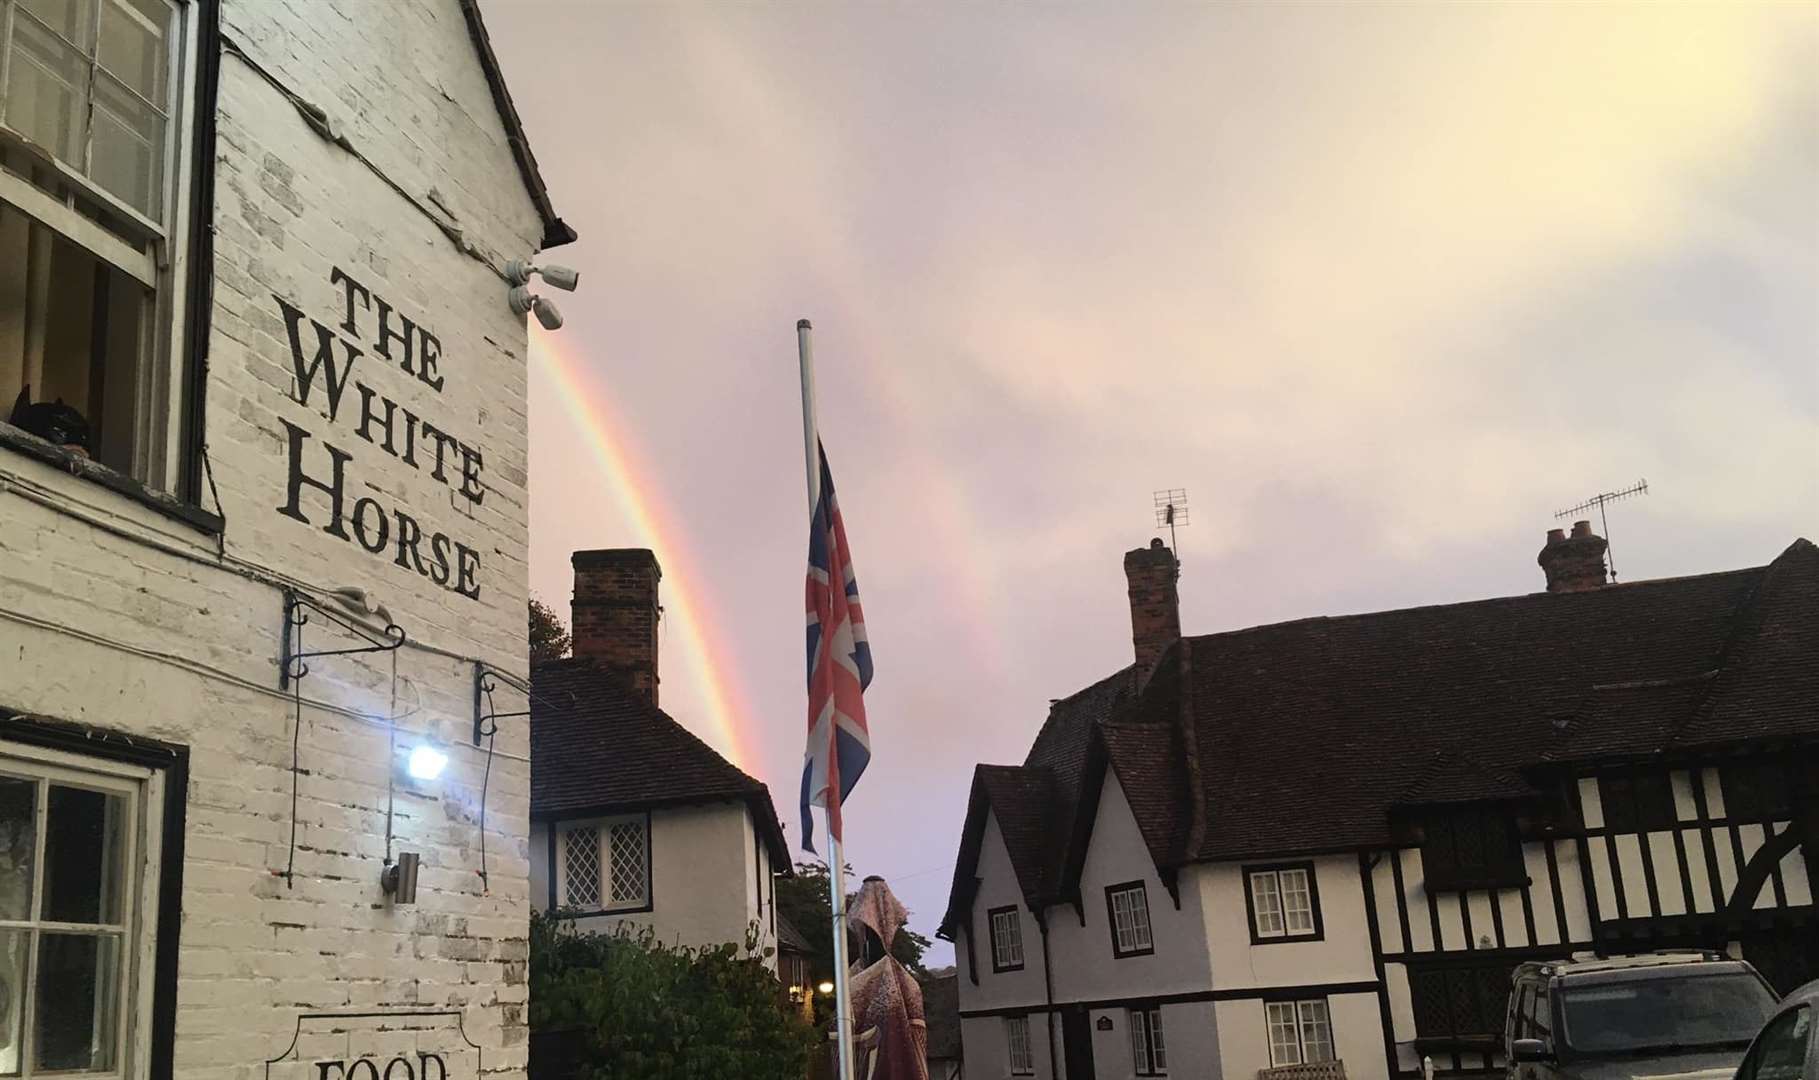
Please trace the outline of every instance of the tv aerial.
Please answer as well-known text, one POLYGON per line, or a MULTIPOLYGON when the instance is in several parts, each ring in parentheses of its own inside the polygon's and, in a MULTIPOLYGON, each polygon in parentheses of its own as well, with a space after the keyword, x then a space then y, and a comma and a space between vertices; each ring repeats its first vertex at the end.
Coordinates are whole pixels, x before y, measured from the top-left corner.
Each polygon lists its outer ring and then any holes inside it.
POLYGON ((1575 505, 1556 512, 1554 517, 1559 520, 1594 508, 1598 510, 1603 536, 1607 544, 1606 551, 1612 583, 1617 580, 1614 558, 1614 549, 1610 543, 1610 531, 1605 507, 1608 503, 1648 493, 1647 479, 1643 479, 1625 489, 1597 494, 1575 505))
POLYGON ((1156 527, 1168 527, 1170 535, 1170 547, 1179 563, 1179 549, 1176 540, 1176 528, 1189 524, 1189 514, 1186 489, 1161 489, 1153 492, 1153 501, 1156 527))

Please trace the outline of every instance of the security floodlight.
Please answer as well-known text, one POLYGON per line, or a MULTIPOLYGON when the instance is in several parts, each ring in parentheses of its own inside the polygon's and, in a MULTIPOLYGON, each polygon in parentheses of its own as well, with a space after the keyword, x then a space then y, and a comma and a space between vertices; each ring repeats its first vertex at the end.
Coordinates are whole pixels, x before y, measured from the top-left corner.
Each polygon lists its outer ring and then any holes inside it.
POLYGON ((407 768, 411 777, 421 780, 435 780, 441 775, 448 762, 448 755, 428 745, 419 745, 409 753, 407 768))
POLYGON ((541 276, 547 284, 565 291, 573 291, 578 287, 579 271, 559 265, 535 266, 527 259, 512 259, 506 265, 506 276, 513 285, 527 285, 533 275, 541 276))
POLYGON ((527 286, 517 285, 512 288, 508 295, 508 303, 514 314, 521 316, 534 312, 543 328, 554 331, 563 325, 563 319, 558 308, 552 301, 530 293, 527 286))

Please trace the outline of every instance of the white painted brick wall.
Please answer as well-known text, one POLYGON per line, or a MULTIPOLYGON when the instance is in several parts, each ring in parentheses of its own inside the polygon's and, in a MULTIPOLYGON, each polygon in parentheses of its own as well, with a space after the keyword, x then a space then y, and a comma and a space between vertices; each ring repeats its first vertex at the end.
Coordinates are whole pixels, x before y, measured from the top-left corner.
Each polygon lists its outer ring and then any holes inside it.
MULTIPOLYGON (((441 781, 395 790, 395 848, 422 854, 418 904, 393 908, 379 891, 390 772, 385 726, 317 707, 303 709, 295 881, 281 877, 289 855, 292 710, 276 692, 282 597, 276 588, 213 564, 214 542, 109 491, 0 450, 0 705, 190 746, 175 1070, 185 1080, 252 1080, 288 1042, 300 1010, 433 1005, 465 1009, 464 1030, 485 1048, 488 1075, 522 1077, 526 1038, 528 734, 524 720, 502 721, 486 804, 488 888, 480 881, 478 799, 486 755, 470 746, 473 664, 413 646, 397 652, 399 746, 430 735, 452 751, 441 781), (200 557, 200 563, 90 524, 85 517, 200 557)), ((526 671, 526 327, 505 308, 506 285, 346 151, 319 138, 280 93, 236 56, 222 58, 218 142, 216 275, 206 427, 231 557, 319 587, 361 585, 383 602, 413 641, 519 672, 526 671), (350 385, 335 424, 294 400, 290 349, 275 293, 327 326, 340 322, 344 298, 329 273, 339 266, 441 340, 441 394, 365 349, 352 376, 484 451, 485 498, 478 507, 354 435, 360 400, 350 385), (317 528, 280 516, 288 471, 282 418, 310 432, 310 472, 326 477, 324 438, 349 453, 347 499, 367 494, 481 551, 480 600, 468 599, 324 532, 325 500, 309 491, 302 504, 317 528)), ((541 234, 456 0, 223 0, 223 33, 294 92, 334 113, 354 146, 409 193, 450 206, 473 244, 502 258, 530 254, 541 234)), ((314 660, 304 695, 379 717, 390 712, 391 657, 314 660)), ((309 646, 327 641, 318 619, 305 630, 309 646)), ((501 709, 522 709, 520 695, 500 693, 501 709)))

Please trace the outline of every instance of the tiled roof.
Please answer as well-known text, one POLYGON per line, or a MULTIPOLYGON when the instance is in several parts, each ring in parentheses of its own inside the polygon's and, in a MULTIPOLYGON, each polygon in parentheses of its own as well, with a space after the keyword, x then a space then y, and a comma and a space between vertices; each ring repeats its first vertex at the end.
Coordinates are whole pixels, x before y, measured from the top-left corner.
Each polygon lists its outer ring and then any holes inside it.
POLYGON ((926 1059, 933 1061, 959 1061, 962 1055, 957 973, 950 972, 921 980, 926 1028, 926 1059))
MULTIPOLYGON (((1183 686, 1181 645, 1170 649, 1135 700, 1129 700, 1129 669, 1092 688, 1111 696, 1090 718, 1052 714, 1022 770, 998 770, 986 791, 1035 784, 1006 774, 1044 766, 1055 786, 1048 798, 1059 809, 1044 824, 1021 820, 1005 832, 1017 865, 1053 865, 1044 838, 1072 834, 1083 796, 1096 802, 1095 781, 1076 763, 1093 761, 1094 739, 1120 781, 1156 864, 1366 848, 1389 844, 1392 806, 1510 798, 1531 791, 1523 772, 1572 760, 1646 757, 1720 743, 1819 736, 1819 547, 1799 539, 1768 567, 1610 586, 1579 593, 1548 593, 1341 617, 1308 619, 1189 639, 1190 675, 1183 686), (1193 723, 1205 818, 1204 836, 1189 850, 1193 806, 1181 726, 1185 697, 1193 723), (1106 685, 1122 677, 1127 691, 1122 701, 1106 685)), ((1040 880, 1049 903, 1068 887, 1052 870, 1040 880)), ((964 841, 954 900, 972 873, 964 841)))
POLYGON ((776 928, 779 950, 805 955, 813 952, 811 945, 794 924, 779 912, 776 916, 776 928))
POLYGON ((539 664, 532 669, 531 732, 532 783, 530 816, 545 819, 664 806, 729 801, 745 801, 778 866, 787 868, 790 856, 766 786, 731 764, 672 718, 626 685, 618 674, 591 661, 573 658, 539 664))

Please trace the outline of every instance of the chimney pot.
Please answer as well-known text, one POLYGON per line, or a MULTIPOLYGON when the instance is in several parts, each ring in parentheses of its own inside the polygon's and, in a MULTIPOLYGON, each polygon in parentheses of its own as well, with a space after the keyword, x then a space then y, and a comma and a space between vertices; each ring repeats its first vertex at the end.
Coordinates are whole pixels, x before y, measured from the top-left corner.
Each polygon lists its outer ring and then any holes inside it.
POLYGON ((575 658, 596 661, 621 673, 634 690, 646 696, 654 706, 658 701, 658 625, 661 613, 658 588, 662 572, 652 550, 625 548, 575 551, 570 559, 575 578, 571 610, 572 647, 575 658))
POLYGON ((1570 536, 1564 536, 1559 528, 1549 530, 1545 545, 1536 560, 1545 572, 1547 592, 1575 592, 1596 589, 1609 583, 1604 556, 1608 545, 1606 540, 1591 532, 1589 521, 1574 522, 1570 536))
POLYGON ((1160 538, 1154 538, 1147 548, 1134 549, 1125 553, 1124 562, 1131 615, 1134 652, 1139 681, 1145 679, 1169 646, 1181 637, 1177 586, 1178 565, 1173 553, 1160 538))

